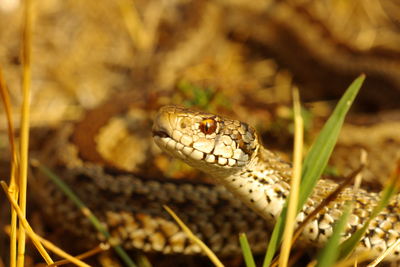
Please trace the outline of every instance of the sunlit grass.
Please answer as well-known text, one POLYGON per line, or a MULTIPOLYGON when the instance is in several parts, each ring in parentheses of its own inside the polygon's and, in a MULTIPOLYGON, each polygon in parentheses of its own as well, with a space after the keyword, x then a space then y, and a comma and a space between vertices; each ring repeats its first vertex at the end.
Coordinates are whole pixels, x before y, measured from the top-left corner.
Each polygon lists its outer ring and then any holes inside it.
MULTIPOLYGON (((23 71, 22 80, 22 99, 21 114, 20 137, 20 154, 19 177, 18 185, 19 189, 19 203, 23 219, 26 215, 27 184, 28 168, 28 156, 29 138, 30 112, 30 101, 31 79, 31 61, 33 15, 32 0, 26 0, 24 3, 24 12, 22 52, 23 71)), ((25 262, 24 258, 25 254, 25 244, 26 236, 24 227, 18 227, 18 242, 17 265, 19 267, 23 267, 25 262)))
POLYGON ((303 144, 303 138, 304 128, 303 121, 301 113, 301 109, 299 93, 297 87, 293 91, 293 104, 294 116, 295 134, 294 143, 293 164, 293 168, 291 181, 290 186, 290 195, 288 203, 288 211, 286 219, 282 245, 281 250, 281 254, 279 258, 279 266, 285 267, 287 266, 291 249, 293 233, 296 222, 297 210, 299 194, 299 188, 301 177, 302 162, 303 144))

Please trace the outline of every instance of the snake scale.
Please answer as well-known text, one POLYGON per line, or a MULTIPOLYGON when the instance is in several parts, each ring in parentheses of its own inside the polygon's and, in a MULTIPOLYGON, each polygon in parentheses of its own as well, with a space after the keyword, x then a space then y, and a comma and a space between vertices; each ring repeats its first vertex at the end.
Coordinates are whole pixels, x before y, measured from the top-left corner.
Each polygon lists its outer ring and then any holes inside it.
MULTIPOLYGON (((282 209, 290 190, 289 183, 291 172, 291 166, 269 151, 259 143, 257 134, 254 129, 245 123, 208 113, 199 112, 176 106, 166 106, 162 107, 156 117, 153 128, 154 140, 163 150, 192 166, 210 174, 236 196, 260 215, 271 225, 275 222, 282 209)), ((355 193, 353 189, 347 188, 342 191, 337 199, 324 208, 305 228, 302 234, 303 244, 314 246, 323 246, 332 233, 334 224, 341 215, 345 201, 355 199, 356 205, 348 223, 342 239, 344 240, 361 227, 371 213, 371 207, 376 206, 379 198, 378 194, 360 190, 355 193)), ((397 195, 381 213, 373 220, 358 247, 357 251, 368 250, 373 257, 379 255, 397 240, 400 236, 400 195, 397 195)), ((297 216, 297 224, 301 223, 323 199, 336 188, 336 184, 328 180, 321 179, 316 186, 313 194, 297 216)), ((400 246, 398 246, 389 258, 394 260, 400 258, 400 246)))

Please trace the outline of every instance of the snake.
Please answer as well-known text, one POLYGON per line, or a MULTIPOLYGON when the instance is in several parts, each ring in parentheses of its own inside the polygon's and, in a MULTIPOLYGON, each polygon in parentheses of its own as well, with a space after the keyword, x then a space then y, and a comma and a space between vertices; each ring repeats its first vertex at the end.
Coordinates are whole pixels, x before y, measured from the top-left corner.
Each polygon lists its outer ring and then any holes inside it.
MULTIPOLYGON (((254 128, 243 122, 212 114, 172 105, 161 107, 155 118, 152 131, 155 143, 165 152, 210 175, 219 183, 264 219, 270 227, 274 225, 283 208, 290 191, 291 165, 278 157, 261 144, 254 128)), ((311 221, 307 223, 300 237, 303 245, 315 247, 323 247, 333 232, 334 226, 343 213, 344 204, 348 200, 354 200, 355 206, 341 237, 342 241, 348 238, 356 231, 361 228, 371 215, 372 209, 379 202, 379 194, 360 189, 355 192, 353 188, 345 188, 336 199, 321 210, 311 221)), ((396 195, 382 212, 371 221, 365 234, 356 248, 356 252, 369 251, 371 257, 380 255, 400 237, 400 195, 396 195)), ((297 226, 337 187, 336 183, 327 179, 320 179, 311 196, 300 211, 296 218, 297 226)), ((385 259, 394 261, 400 259, 400 246, 396 246, 395 250, 385 259)))

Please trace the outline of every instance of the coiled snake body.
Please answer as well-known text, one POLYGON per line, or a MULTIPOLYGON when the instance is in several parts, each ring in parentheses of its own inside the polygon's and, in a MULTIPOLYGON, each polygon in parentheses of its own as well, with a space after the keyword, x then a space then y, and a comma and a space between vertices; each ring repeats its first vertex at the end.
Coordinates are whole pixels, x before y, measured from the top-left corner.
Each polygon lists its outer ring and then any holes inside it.
MULTIPOLYGON (((279 215, 289 193, 289 181, 291 174, 291 166, 282 160, 260 144, 257 134, 253 128, 245 123, 208 113, 199 112, 175 106, 166 106, 161 108, 156 117, 153 128, 154 139, 159 147, 173 156, 181 159, 190 165, 212 175, 219 182, 261 216, 272 226, 279 215)), ((361 189, 355 193, 351 188, 346 188, 340 194, 338 198, 327 206, 312 220, 306 226, 302 234, 303 244, 320 247, 325 244, 332 232, 333 226, 341 215, 345 201, 355 199, 355 207, 343 235, 342 240, 346 239, 362 226, 371 213, 373 207, 377 204, 379 197, 377 193, 368 192, 361 189)), ((389 204, 371 223, 366 233, 357 247, 357 251, 370 250, 372 257, 380 254, 398 239, 400 234, 400 195, 396 195, 389 204)), ((297 216, 297 224, 301 223, 327 195, 333 191, 337 185, 330 180, 320 179, 311 197, 297 216)), ((395 250, 387 259, 400 260, 400 245, 395 250)))

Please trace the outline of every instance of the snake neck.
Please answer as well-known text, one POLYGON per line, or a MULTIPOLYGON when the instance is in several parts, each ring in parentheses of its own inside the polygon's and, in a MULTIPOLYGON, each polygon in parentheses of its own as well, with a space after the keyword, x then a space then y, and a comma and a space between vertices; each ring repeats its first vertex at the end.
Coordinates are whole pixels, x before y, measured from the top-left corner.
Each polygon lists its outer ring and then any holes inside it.
POLYGON ((217 177, 224 186, 248 206, 273 225, 279 215, 280 214, 289 192, 289 182, 291 175, 291 165, 279 158, 278 156, 262 147, 260 147, 256 154, 246 167, 231 175, 217 177))

